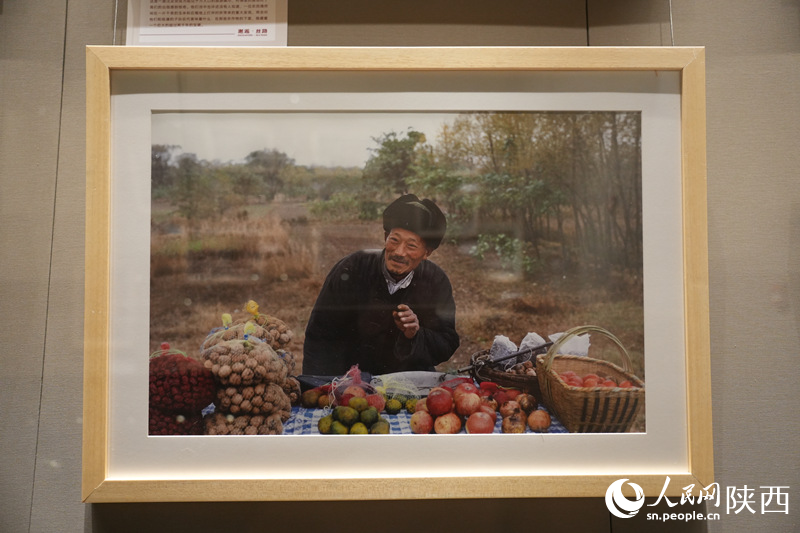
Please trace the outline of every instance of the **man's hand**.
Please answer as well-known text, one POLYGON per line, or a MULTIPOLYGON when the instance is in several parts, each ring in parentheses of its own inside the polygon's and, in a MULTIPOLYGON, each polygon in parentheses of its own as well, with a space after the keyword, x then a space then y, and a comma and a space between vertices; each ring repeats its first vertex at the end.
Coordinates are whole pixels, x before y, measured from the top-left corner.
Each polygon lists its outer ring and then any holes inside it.
POLYGON ((415 337, 420 328, 420 327, 417 315, 405 304, 400 304, 394 312, 393 310, 393 318, 396 325, 404 334, 406 338, 411 339, 415 337))

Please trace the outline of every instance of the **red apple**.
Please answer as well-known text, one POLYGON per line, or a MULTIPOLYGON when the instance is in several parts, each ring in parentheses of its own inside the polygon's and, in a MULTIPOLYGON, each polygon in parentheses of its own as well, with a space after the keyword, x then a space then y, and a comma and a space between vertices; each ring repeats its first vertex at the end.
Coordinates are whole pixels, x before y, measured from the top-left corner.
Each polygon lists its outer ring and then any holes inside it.
POLYGON ((480 389, 472 383, 466 382, 457 385, 453 392, 453 396, 456 401, 460 395, 466 393, 473 393, 478 394, 480 389))
POLYGON ((481 404, 481 399, 477 393, 473 392, 463 392, 455 398, 455 409, 456 413, 462 416, 469 416, 477 411, 481 404))
POLYGON ((426 398, 421 398, 416 402, 415 407, 415 412, 418 411, 423 411, 428 412, 427 404, 426 402, 426 398))
POLYGON ((353 397, 366 397, 367 395, 366 391, 361 387, 356 385, 353 385, 346 387, 342 394, 343 396, 350 395, 353 397))
POLYGON ((426 401, 427 410, 434 418, 443 415, 452 411, 454 406, 452 394, 446 388, 432 388, 428 395, 426 401))
POLYGON ((434 431, 438 434, 451 434, 458 433, 461 429, 462 423, 458 415, 452 412, 448 412, 436 418, 434 422, 434 431))
POLYGON ((513 389, 507 389, 506 392, 508 400, 514 400, 520 393, 521 395, 521 390, 511 388, 513 389))
POLYGON ((577 387, 582 387, 584 386, 583 381, 583 379, 578 376, 568 376, 566 380, 567 385, 577 387))
POLYGON ((380 412, 384 411, 385 405, 385 398, 381 394, 377 393, 373 393, 366 396, 367 401, 369 405, 374 407, 380 412))
POLYGON ((425 411, 416 410, 410 419, 410 424, 412 433, 417 434, 427 434, 432 432, 434 425, 434 421, 430 414, 425 411))
POLYGON ((506 389, 499 389, 494 393, 493 398, 498 406, 504 403, 509 400, 509 398, 506 389))
POLYGON ((483 412, 487 414, 492 417, 492 418, 495 422, 497 417, 497 412, 494 408, 490 406, 485 404, 481 404, 479 408, 478 412, 483 412))
POLYGON ((491 416, 484 412, 479 411, 470 415, 467 420, 465 425, 467 433, 471 434, 490 433, 494 432, 495 421, 491 416))
POLYGON ((349 405, 349 403, 350 399, 354 397, 352 394, 346 393, 347 394, 342 394, 339 400, 338 404, 341 405, 349 405))

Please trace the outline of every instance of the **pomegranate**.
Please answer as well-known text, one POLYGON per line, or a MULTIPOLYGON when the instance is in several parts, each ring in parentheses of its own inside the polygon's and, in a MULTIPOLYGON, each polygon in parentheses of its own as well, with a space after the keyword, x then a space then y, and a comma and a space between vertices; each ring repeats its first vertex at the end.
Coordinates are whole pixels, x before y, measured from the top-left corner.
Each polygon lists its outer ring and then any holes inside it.
POLYGON ((535 410, 528 415, 527 422, 528 427, 530 427, 532 431, 539 432, 544 432, 548 430, 551 424, 551 419, 548 413, 542 410, 535 410))
POLYGON ((524 416, 518 415, 514 415, 503 418, 501 425, 502 433, 524 433, 526 430, 526 422, 524 416))
POLYGON ((528 393, 524 393, 517 396, 516 400, 517 402, 525 413, 529 413, 534 410, 538 408, 538 402, 534 396, 528 393))
POLYGON ((482 397, 482 404, 487 406, 491 408, 492 410, 497 411, 499 405, 497 401, 493 398, 489 397, 482 397))
POLYGON ((519 403, 514 400, 509 400, 504 403, 500 406, 499 411, 502 417, 506 418, 510 416, 519 415, 522 411, 519 403))

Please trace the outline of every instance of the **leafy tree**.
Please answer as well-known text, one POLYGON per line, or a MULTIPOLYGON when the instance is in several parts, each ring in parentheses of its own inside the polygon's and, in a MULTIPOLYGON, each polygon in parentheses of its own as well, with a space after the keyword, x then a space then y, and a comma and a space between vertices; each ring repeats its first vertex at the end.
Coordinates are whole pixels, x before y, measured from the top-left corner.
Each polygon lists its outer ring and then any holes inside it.
POLYGON ((262 192, 262 181, 259 175, 254 171, 252 167, 245 165, 229 165, 224 167, 225 179, 231 183, 232 188, 232 192, 239 196, 245 202, 247 198, 254 197, 258 197, 262 192))
POLYGON ((450 189, 451 198, 461 198, 456 205, 474 205, 474 218, 483 229, 494 234, 493 243, 502 235, 529 243, 530 247, 520 246, 516 248, 538 256, 541 243, 547 240, 561 244, 563 265, 590 265, 603 270, 615 265, 641 269, 641 188, 640 123, 638 114, 606 112, 570 113, 485 113, 464 113, 442 130, 433 165, 419 165, 416 181, 429 176, 430 181, 443 178, 450 189), (451 181, 454 176, 461 182, 457 187, 451 181))
POLYGON ((269 150, 264 149, 252 152, 246 156, 245 161, 247 166, 261 179, 264 193, 269 199, 273 199, 283 186, 283 173, 294 165, 295 161, 286 154, 275 149, 269 150))
POLYGON ((189 153, 178 156, 176 172, 176 189, 174 197, 174 202, 180 214, 191 221, 208 215, 213 212, 213 208, 209 208, 209 198, 211 194, 211 185, 207 175, 204 163, 199 160, 195 154, 189 153))
POLYGON ((156 195, 160 195, 164 193, 174 186, 175 178, 175 168, 172 163, 173 153, 181 147, 173 145, 152 145, 151 150, 151 187, 156 195))
POLYGON ((176 171, 177 181, 173 202, 178 209, 178 213, 193 223, 200 220, 222 215, 227 209, 236 205, 241 201, 241 197, 234 192, 234 173, 229 166, 214 165, 198 159, 195 154, 183 154, 178 158, 176 171))
POLYGON ((403 193, 408 189, 407 180, 413 176, 413 168, 416 158, 416 146, 425 142, 425 134, 409 129, 404 136, 400 136, 396 131, 385 133, 378 137, 373 137, 373 141, 378 144, 377 148, 371 149, 372 153, 365 166, 364 174, 365 178, 380 190, 388 190, 394 193, 403 193))

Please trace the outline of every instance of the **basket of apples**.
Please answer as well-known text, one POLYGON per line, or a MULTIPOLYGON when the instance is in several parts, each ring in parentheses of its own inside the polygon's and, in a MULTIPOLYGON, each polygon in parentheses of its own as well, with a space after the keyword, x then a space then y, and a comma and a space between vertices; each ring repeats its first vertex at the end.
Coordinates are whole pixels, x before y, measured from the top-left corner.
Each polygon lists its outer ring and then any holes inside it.
POLYGON ((536 360, 537 374, 544 403, 570 432, 608 433, 609 432, 628 432, 644 408, 644 383, 632 373, 632 364, 627 351, 617 337, 599 326, 586 325, 573 328, 564 333, 543 355, 539 355, 536 360), (559 354, 559 350, 570 338, 587 333, 598 333, 609 339, 617 349, 622 359, 622 367, 611 362, 582 355, 559 354))

